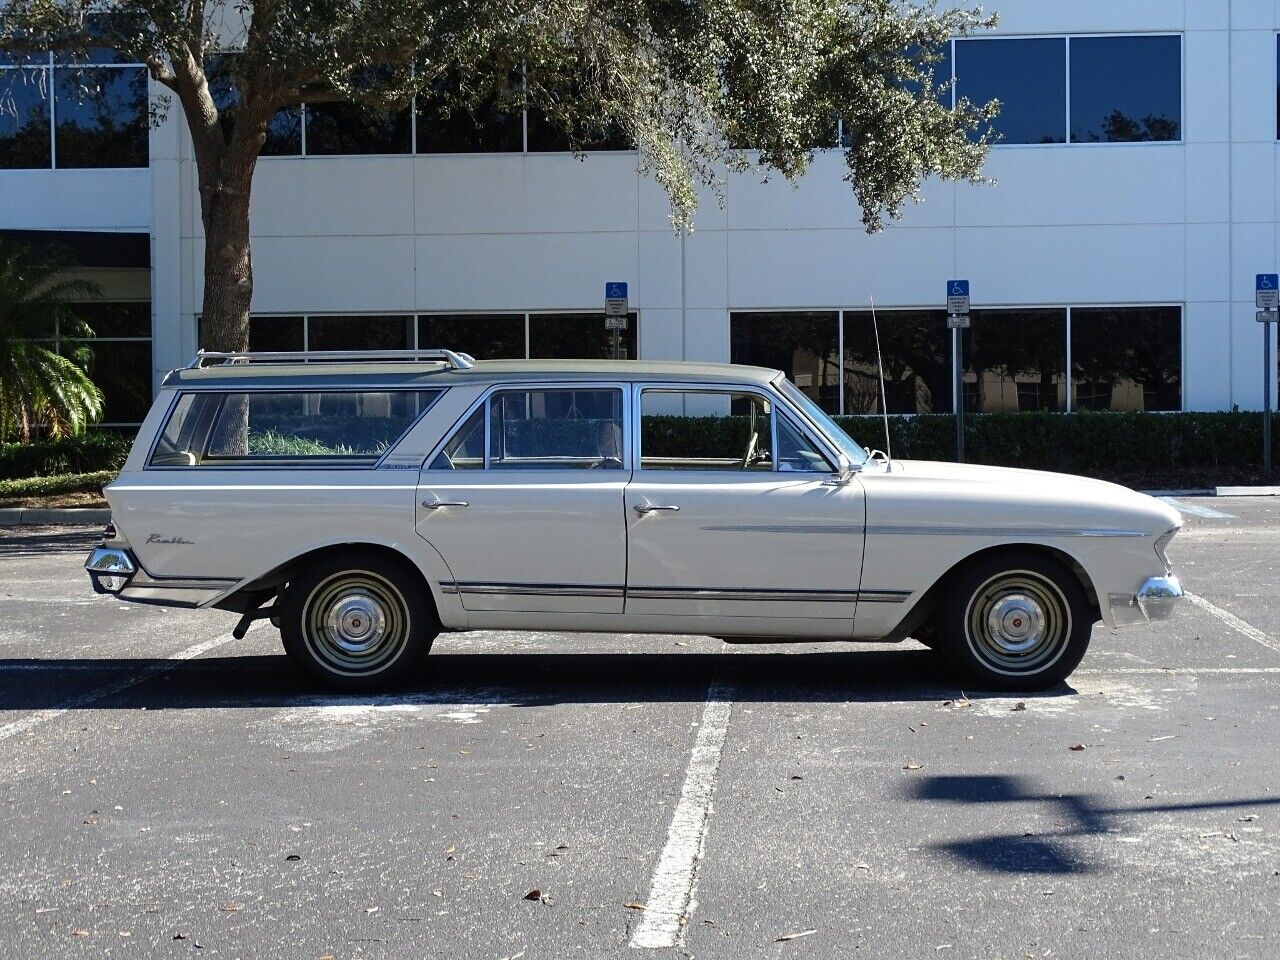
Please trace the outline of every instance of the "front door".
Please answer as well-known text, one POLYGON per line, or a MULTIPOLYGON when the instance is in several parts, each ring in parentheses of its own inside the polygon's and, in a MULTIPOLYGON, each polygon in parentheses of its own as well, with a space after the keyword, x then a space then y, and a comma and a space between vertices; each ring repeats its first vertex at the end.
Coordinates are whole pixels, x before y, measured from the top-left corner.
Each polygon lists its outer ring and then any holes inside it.
POLYGON ((627 614, 654 614, 685 618, 776 618, 829 621, 830 637, 851 635, 859 585, 865 525, 865 501, 859 483, 833 484, 830 455, 777 406, 776 398, 754 389, 705 389, 644 387, 638 397, 639 466, 626 490, 628 537, 627 614))
POLYGON ((440 588, 458 595, 464 607, 472 611, 622 613, 625 582, 626 530, 623 515, 624 488, 630 475, 623 441, 626 397, 620 386, 577 384, 569 386, 510 386, 492 390, 420 473, 416 530, 440 552, 453 578, 440 588))

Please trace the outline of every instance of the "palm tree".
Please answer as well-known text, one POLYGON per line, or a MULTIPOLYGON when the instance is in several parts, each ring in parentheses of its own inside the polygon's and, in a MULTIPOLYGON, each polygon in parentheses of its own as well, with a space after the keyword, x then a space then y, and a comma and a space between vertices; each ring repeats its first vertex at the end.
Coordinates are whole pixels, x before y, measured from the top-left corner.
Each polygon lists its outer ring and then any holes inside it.
POLYGON ((57 352, 55 330, 63 338, 93 337, 93 331, 76 315, 71 303, 100 297, 100 291, 92 282, 58 277, 65 265, 51 258, 39 258, 16 242, 0 240, 0 439, 30 440, 36 432, 56 436, 81 433, 87 425, 102 417, 103 395, 85 371, 91 357, 89 349, 82 344, 64 354, 57 352))

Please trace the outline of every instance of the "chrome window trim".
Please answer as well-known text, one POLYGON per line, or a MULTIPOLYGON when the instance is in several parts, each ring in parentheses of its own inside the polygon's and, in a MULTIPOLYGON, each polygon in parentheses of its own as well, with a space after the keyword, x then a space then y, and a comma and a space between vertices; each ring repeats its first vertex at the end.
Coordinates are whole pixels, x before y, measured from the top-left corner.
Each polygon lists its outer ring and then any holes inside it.
MULTIPOLYGON (((434 470, 429 466, 479 408, 484 407, 484 472, 490 472, 491 413, 489 400, 496 392, 535 392, 540 390, 562 392, 580 390, 615 390, 621 394, 620 415, 623 436, 621 446, 622 468, 614 473, 631 472, 630 443, 627 436, 631 414, 630 404, 631 392, 626 381, 592 379, 576 380, 518 380, 497 381, 489 384, 443 434, 443 438, 434 445, 421 464, 420 471, 443 475, 453 475, 470 471, 434 470)), ((529 474, 544 475, 550 471, 544 469, 501 468, 502 474, 525 475, 529 474)), ((565 468, 576 470, 586 468, 565 468)))
MULTIPOLYGON (((830 463, 841 463, 842 457, 821 430, 799 411, 770 383, 767 388, 759 384, 645 380, 633 383, 634 396, 632 430, 633 446, 631 451, 636 472, 643 470, 641 443, 642 395, 645 390, 680 393, 721 393, 754 395, 767 400, 770 406, 771 450, 771 473, 779 474, 777 451, 777 418, 780 410, 787 419, 818 448, 830 463)), ((707 469, 687 472, 714 474, 737 473, 754 473, 751 471, 707 469)), ((824 474, 820 471, 786 471, 787 473, 817 476, 824 474)), ((649 473, 670 473, 679 471, 650 470, 649 473)))
POLYGON ((334 470, 365 471, 378 469, 450 388, 439 386, 420 388, 401 386, 362 387, 345 385, 341 387, 323 388, 290 386, 286 388, 258 387, 232 390, 222 387, 188 390, 184 388, 176 389, 158 429, 154 434, 142 467, 143 471, 244 470, 254 471, 275 470, 334 470), (219 409, 228 395, 240 393, 398 393, 431 394, 431 398, 392 443, 373 462, 364 457, 360 463, 325 462, 316 457, 316 462, 241 462, 211 465, 161 465, 153 463, 154 453, 169 424, 178 403, 186 394, 222 394, 219 409))

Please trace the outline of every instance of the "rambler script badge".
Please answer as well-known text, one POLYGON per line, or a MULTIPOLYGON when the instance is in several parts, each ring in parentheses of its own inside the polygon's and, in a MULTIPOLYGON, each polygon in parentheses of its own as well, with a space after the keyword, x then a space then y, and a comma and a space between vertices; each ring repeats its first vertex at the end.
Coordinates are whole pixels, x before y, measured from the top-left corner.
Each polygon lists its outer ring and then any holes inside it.
POLYGON ((194 542, 187 539, 181 536, 166 537, 157 533, 151 533, 145 543, 152 544, 194 545, 194 542))

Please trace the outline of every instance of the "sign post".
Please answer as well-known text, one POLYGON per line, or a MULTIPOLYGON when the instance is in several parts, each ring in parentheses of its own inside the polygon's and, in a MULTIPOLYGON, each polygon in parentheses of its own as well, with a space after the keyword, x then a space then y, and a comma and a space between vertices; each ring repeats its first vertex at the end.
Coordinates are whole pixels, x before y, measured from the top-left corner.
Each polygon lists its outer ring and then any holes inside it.
POLYGON ((611 334, 611 355, 614 360, 621 359, 621 331, 626 330, 628 323, 628 283, 615 281, 605 283, 605 327, 611 334))
POLYGON ((949 280, 947 284, 947 293, 946 300, 948 316, 947 325, 953 332, 953 350, 955 365, 954 379, 957 437, 956 446, 957 462, 964 463, 964 414, 962 346, 962 331, 970 327, 970 284, 968 280, 949 280))
POLYGON ((1273 371, 1271 357, 1271 326, 1280 315, 1277 311, 1280 306, 1280 277, 1276 274, 1257 274, 1255 284, 1256 320, 1262 324, 1263 334, 1264 389, 1263 446, 1263 476, 1269 478, 1272 472, 1271 439, 1272 399, 1272 385, 1273 371))

